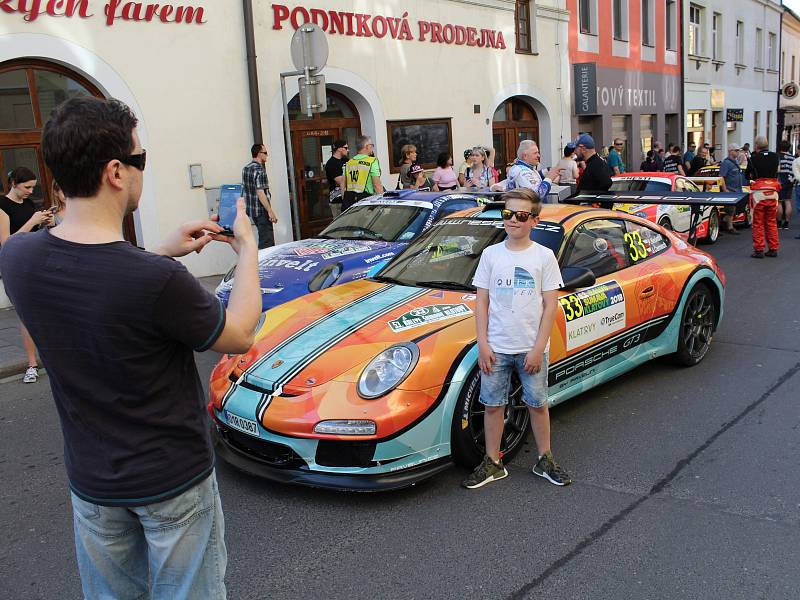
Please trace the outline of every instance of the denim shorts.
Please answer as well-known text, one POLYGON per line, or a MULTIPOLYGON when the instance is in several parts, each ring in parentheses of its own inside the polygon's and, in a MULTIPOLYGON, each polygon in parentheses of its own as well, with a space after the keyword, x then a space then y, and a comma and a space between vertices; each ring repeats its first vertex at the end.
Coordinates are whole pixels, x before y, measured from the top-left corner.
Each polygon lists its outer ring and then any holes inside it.
POLYGON ((533 408, 542 408, 547 402, 548 353, 544 353, 541 368, 538 373, 529 374, 524 371, 524 362, 526 353, 510 354, 495 353, 496 361, 491 374, 481 373, 481 380, 480 403, 486 406, 503 406, 507 404, 510 391, 512 374, 515 370, 523 387, 523 400, 526 405, 533 408))

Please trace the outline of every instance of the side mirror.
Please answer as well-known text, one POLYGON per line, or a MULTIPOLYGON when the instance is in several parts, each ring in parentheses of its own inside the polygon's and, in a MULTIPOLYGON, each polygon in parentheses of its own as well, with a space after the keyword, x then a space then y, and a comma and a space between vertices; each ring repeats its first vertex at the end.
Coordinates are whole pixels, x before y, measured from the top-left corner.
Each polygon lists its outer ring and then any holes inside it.
POLYGON ((377 274, 389 261, 391 259, 387 259, 374 264, 367 272, 365 277, 370 278, 377 274))
POLYGON ((589 287, 595 284, 596 278, 593 272, 589 269, 578 267, 564 267, 561 271, 564 284, 562 289, 567 290, 576 290, 574 289, 589 287))

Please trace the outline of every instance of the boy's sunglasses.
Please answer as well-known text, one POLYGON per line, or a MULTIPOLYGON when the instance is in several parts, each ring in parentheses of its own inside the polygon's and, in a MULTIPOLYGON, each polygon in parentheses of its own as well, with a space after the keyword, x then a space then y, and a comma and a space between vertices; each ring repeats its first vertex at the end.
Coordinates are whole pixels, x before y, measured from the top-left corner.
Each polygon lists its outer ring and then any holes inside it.
POLYGON ((501 216, 503 220, 511 220, 515 216, 518 222, 526 222, 529 218, 534 217, 531 212, 525 211, 513 211, 509 209, 501 209, 501 216))

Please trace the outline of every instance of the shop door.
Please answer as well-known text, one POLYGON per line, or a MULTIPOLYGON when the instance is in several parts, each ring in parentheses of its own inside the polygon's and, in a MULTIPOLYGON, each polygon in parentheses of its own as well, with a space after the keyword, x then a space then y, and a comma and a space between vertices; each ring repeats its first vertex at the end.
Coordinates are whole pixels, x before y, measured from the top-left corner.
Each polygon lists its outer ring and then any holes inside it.
POLYGON ((296 95, 289 103, 290 129, 299 201, 297 205, 300 224, 300 238, 314 237, 332 221, 332 214, 329 202, 330 191, 324 167, 332 153, 332 145, 338 139, 346 139, 352 157, 356 151, 356 140, 360 133, 360 125, 355 108, 342 96, 328 89, 328 111, 309 117, 300 111, 299 99, 296 95))
MULTIPOLYGON (((52 177, 43 160, 41 150, 42 128, 58 105, 70 98, 84 96, 103 97, 99 90, 89 81, 59 65, 37 60, 21 60, 0 63, 0 169, 3 191, 7 185, 7 173, 13 169, 22 166, 30 169, 37 175, 37 185, 31 198, 38 209, 52 205, 52 177)), ((134 222, 131 214, 124 219, 123 230, 124 238, 132 243, 136 243, 134 222)))
POLYGON ((495 112, 493 123, 493 146, 495 150, 495 159, 494 163, 499 172, 499 180, 505 179, 507 169, 515 160, 520 142, 527 140, 539 142, 539 128, 538 119, 532 108, 520 98, 510 98, 502 103, 495 112))

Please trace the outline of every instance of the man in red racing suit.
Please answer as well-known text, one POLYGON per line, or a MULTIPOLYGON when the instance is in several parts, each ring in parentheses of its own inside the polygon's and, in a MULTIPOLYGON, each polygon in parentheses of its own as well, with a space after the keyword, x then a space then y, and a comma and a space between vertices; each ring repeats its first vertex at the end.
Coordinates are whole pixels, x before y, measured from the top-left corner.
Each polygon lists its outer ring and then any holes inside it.
POLYGON ((776 221, 778 194, 781 186, 777 179, 780 158, 778 154, 768 150, 768 142, 765 136, 758 136, 755 140, 755 150, 750 159, 750 178, 755 180, 751 187, 751 192, 754 203, 753 210, 752 234, 753 240, 752 258, 777 257, 780 244, 776 221), (765 254, 765 233, 768 250, 765 254))

